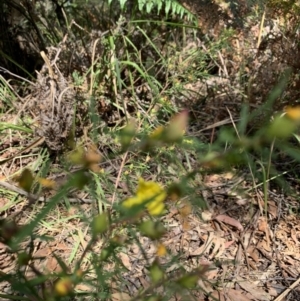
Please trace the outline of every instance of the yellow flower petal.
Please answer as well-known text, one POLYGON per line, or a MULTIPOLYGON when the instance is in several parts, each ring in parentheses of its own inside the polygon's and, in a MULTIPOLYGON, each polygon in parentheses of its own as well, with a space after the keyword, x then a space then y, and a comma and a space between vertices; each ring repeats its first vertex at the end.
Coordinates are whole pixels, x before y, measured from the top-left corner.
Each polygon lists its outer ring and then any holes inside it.
POLYGON ((122 203, 124 207, 129 208, 133 207, 134 206, 139 205, 141 204, 140 200, 136 197, 132 197, 127 199, 122 203))
POLYGON ((163 188, 155 182, 149 181, 148 182, 140 178, 136 194, 136 196, 129 198, 123 202, 123 206, 127 208, 143 204, 145 204, 148 210, 151 215, 158 215, 163 212, 165 208, 164 201, 167 195, 163 188))
POLYGON ((165 206, 163 202, 162 203, 158 202, 157 202, 150 202, 147 206, 147 208, 150 214, 156 216, 154 215, 159 215, 164 212, 165 206))
POLYGON ((157 248, 156 253, 158 257, 162 257, 166 255, 167 251, 166 247, 162 244, 159 244, 157 248))
POLYGON ((300 106, 295 106, 297 107, 290 107, 286 108, 286 115, 291 119, 295 121, 299 121, 300 119, 300 106))
POLYGON ((43 186, 45 188, 51 189, 55 189, 57 187, 57 183, 53 180, 44 178, 39 178, 37 179, 41 186, 43 186))

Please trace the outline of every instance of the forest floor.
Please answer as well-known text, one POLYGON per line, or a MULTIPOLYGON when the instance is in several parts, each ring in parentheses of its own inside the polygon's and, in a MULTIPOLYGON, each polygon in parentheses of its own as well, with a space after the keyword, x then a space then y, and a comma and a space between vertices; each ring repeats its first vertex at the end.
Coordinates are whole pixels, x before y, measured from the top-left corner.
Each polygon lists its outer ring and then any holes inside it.
MULTIPOLYGON (((188 31, 183 41, 177 42, 185 33, 173 31, 174 41, 164 40, 169 30, 163 27, 160 40, 154 30, 152 40, 145 38, 146 29, 133 29, 127 24, 117 25, 109 32, 94 32, 86 37, 85 44, 73 39, 71 32, 57 45, 46 48, 48 52, 42 54, 44 63, 35 78, 12 85, 8 79, 1 89, 0 119, 0 213, 3 220, 13 219, 20 227, 36 223, 29 238, 25 233, 19 250, 15 250, 5 241, 6 228, 2 225, 0 245, 0 300, 7 300, 17 288, 9 276, 21 271, 24 278, 18 296, 30 296, 29 300, 40 300, 41 296, 34 296, 24 288, 30 281, 43 275, 52 275, 38 285, 41 291, 54 285, 56 277, 65 269, 71 272, 79 259, 87 280, 79 283, 74 289, 82 298, 103 293, 108 288, 102 283, 101 289, 95 285, 99 279, 96 270, 90 269, 108 241, 105 237, 90 246, 93 236, 90 223, 94 216, 105 211, 113 212, 115 205, 134 194, 139 177, 165 186, 182 181, 187 174, 197 171, 188 185, 188 193, 176 202, 168 200, 167 211, 159 220, 167 230, 159 243, 139 233, 133 234, 121 226, 114 229, 114 237, 127 242, 116 251, 116 257, 105 265, 105 284, 109 287, 109 300, 146 300, 152 290, 164 300, 186 300, 293 301, 300 300, 300 260, 299 163, 297 132, 293 133, 288 145, 282 142, 264 141, 260 146, 261 129, 269 129, 271 120, 286 111, 287 106, 297 107, 299 96, 299 74, 300 48, 297 42, 299 33, 292 30, 296 22, 291 19, 286 24, 272 11, 263 11, 254 18, 256 12, 242 1, 237 11, 221 6, 214 1, 204 5, 186 1, 185 6, 197 16, 199 27, 195 36, 188 31), (185 109, 189 110, 190 119, 181 145, 164 145, 149 153, 132 148, 123 152, 118 134, 132 119, 138 134, 133 138, 139 142, 144 140, 138 136, 150 136, 153 130, 168 121, 170 116, 185 109), (173 287, 173 293, 164 293, 163 285, 154 287, 148 267, 157 261, 164 270, 164 279, 176 279, 182 270, 189 272, 203 268, 196 287, 181 291, 173 287), (84 172, 78 182, 88 179, 85 188, 75 189, 57 199, 61 187, 84 166, 84 172), (29 265, 22 266, 18 260, 21 252, 30 254, 29 265), (125 29, 136 47, 122 40, 125 29), (120 69, 108 67, 114 58, 118 58, 120 69), (114 38, 114 47, 108 48, 107 43, 110 33, 114 38), (159 255, 160 243, 168 250, 159 255), (245 152, 242 148, 247 142, 250 146, 245 152), (248 159, 244 162, 239 162, 239 156, 248 159)), ((91 19, 98 12, 90 10, 91 19)))

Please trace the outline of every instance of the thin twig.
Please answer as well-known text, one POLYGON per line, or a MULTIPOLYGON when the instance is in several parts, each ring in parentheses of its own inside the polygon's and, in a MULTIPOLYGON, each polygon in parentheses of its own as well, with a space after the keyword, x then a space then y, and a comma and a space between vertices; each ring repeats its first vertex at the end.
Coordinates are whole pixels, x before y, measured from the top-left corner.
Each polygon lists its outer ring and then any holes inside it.
POLYGON ((229 77, 226 65, 223 57, 220 51, 218 51, 218 55, 223 66, 223 71, 226 77, 226 78, 230 78, 229 77))
POLYGON ((48 68, 49 74, 51 78, 51 79, 55 79, 55 74, 51 65, 51 63, 49 59, 46 55, 44 51, 41 51, 40 54, 42 57, 44 61, 48 68))
POLYGON ((1 165, 10 161, 22 154, 22 153, 27 152, 32 149, 44 143, 45 139, 46 138, 43 137, 39 138, 29 145, 15 154, 8 158, 0 161, 0 165, 1 165))
POLYGON ((112 201, 111 203, 113 206, 116 196, 116 194, 117 188, 119 184, 122 172, 128 155, 128 152, 126 152, 123 157, 121 165, 119 171, 115 184, 115 187, 114 192, 112 197, 112 201))
POLYGON ((256 47, 257 47, 258 50, 261 43, 261 39, 263 30, 264 24, 266 13, 266 8, 263 13, 262 18, 260 24, 259 33, 256 47))
MULTIPOLYGON (((21 188, 15 185, 4 181, 0 181, 0 186, 8 190, 19 194, 31 200, 37 201, 40 202, 44 202, 46 203, 50 201, 50 199, 45 197, 38 197, 37 195, 30 193, 27 192, 21 188)), ((81 203, 79 202, 86 203, 93 203, 94 201, 90 199, 72 198, 68 198, 68 201, 71 203, 81 203)))
POLYGON ((227 106, 226 109, 230 117, 230 121, 232 124, 239 139, 240 140, 241 140, 238 130, 236 126, 235 122, 239 120, 238 118, 238 120, 234 120, 232 115, 229 109, 228 108, 227 106))
POLYGON ((288 288, 275 299, 273 300, 275 301, 279 301, 283 300, 283 298, 287 296, 295 287, 299 285, 300 281, 300 276, 298 280, 297 280, 288 288))
MULTIPOLYGON (((34 86, 36 86, 34 85, 36 84, 31 81, 25 78, 13 73, 12 72, 8 70, 3 67, 0 67, 0 71, 4 71, 2 72, 7 73, 13 76, 34 86)), ((23 99, 20 97, 19 97, 19 98, 23 99)))
POLYGON ((223 125, 230 124, 234 122, 239 121, 239 119, 235 119, 231 120, 230 118, 223 120, 215 123, 204 128, 195 132, 190 133, 193 135, 194 135, 198 134, 204 131, 216 128, 217 127, 219 127, 223 125))

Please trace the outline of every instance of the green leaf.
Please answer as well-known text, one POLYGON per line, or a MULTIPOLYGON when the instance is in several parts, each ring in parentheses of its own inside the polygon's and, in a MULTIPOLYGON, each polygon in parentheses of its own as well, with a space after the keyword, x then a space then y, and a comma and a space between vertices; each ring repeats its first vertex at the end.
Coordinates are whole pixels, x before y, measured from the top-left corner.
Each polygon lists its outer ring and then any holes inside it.
POLYGON ((32 133, 33 131, 30 129, 19 125, 15 125, 10 123, 2 122, 0 122, 0 131, 7 130, 5 129, 10 129, 24 132, 28 133, 32 133))
POLYGON ((188 274, 183 276, 179 279, 177 281, 178 284, 184 288, 189 289, 193 289, 197 284, 198 278, 200 278, 196 275, 192 275, 188 274))
POLYGON ((136 133, 136 125, 132 119, 121 131, 119 137, 122 148, 123 151, 127 150, 127 149, 130 145, 136 133))
POLYGON ((22 252, 18 254, 18 260, 17 258, 18 263, 20 266, 24 266, 28 265, 28 264, 31 259, 31 255, 25 252, 22 252))
POLYGON ((0 220, 0 237, 5 243, 9 243, 13 237, 14 238, 17 235, 20 229, 19 228, 15 222, 15 221, 4 219, 6 220, 0 220))
POLYGON ((154 262, 150 268, 149 270, 150 272, 150 277, 154 284, 155 284, 162 280, 164 276, 164 272, 161 268, 157 261, 154 261, 154 262))
POLYGON ((167 16, 169 12, 171 7, 171 1, 169 0, 167 0, 165 6, 165 12, 167 16))
POLYGON ((157 239, 161 238, 164 234, 166 230, 163 225, 159 222, 155 222, 151 220, 147 220, 139 225, 139 229, 143 235, 144 235, 154 240, 157 239))
POLYGON ((153 7, 153 5, 152 1, 148 1, 146 5, 146 12, 149 13, 150 13, 153 7))
POLYGON ((69 183, 71 186, 76 188, 80 190, 83 189, 86 184, 88 184, 88 183, 90 179, 89 174, 83 170, 79 170, 71 175, 69 179, 69 183))
POLYGON ((145 0, 140 0, 139 2, 138 0, 138 5, 139 11, 142 11, 144 6, 146 2, 145 0))
POLYGON ((112 249, 110 248, 106 248, 102 250, 100 254, 100 258, 102 261, 106 261, 112 253, 112 249))
POLYGON ((98 236, 96 235, 101 234, 108 230, 109 224, 109 222, 107 213, 103 213, 98 215, 93 219, 92 224, 92 230, 93 236, 98 236))
POLYGON ((272 122, 268 128, 266 134, 268 139, 279 138, 286 139, 290 137, 296 129, 297 127, 297 123, 292 120, 285 117, 277 116, 272 122))
POLYGON ((127 1, 128 0, 119 0, 120 6, 121 6, 121 10, 124 10, 125 5, 127 1))

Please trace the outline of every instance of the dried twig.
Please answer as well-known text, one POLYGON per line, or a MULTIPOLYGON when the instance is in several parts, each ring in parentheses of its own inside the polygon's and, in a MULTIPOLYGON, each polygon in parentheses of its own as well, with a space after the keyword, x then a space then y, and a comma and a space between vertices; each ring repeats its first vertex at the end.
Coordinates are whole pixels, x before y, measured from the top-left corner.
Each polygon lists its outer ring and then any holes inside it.
POLYGON ((21 155, 22 153, 27 152, 36 147, 44 143, 45 139, 46 138, 42 137, 40 138, 39 138, 29 145, 15 154, 8 158, 0 161, 0 165, 8 162, 21 155))
MULTIPOLYGON (((15 185, 4 181, 0 181, 0 186, 8 190, 19 194, 23 196, 24 196, 30 200, 32 200, 40 202, 45 202, 45 203, 50 201, 50 199, 45 197, 40 197, 34 194, 26 192, 26 191, 19 187, 15 185)), ((71 203, 90 203, 94 202, 94 201, 90 199, 72 198, 68 198, 68 201, 71 203)))
POLYGON ((280 301, 284 299, 294 288, 300 284, 300 276, 298 280, 297 280, 288 288, 275 299, 273 300, 276 301, 280 301))

